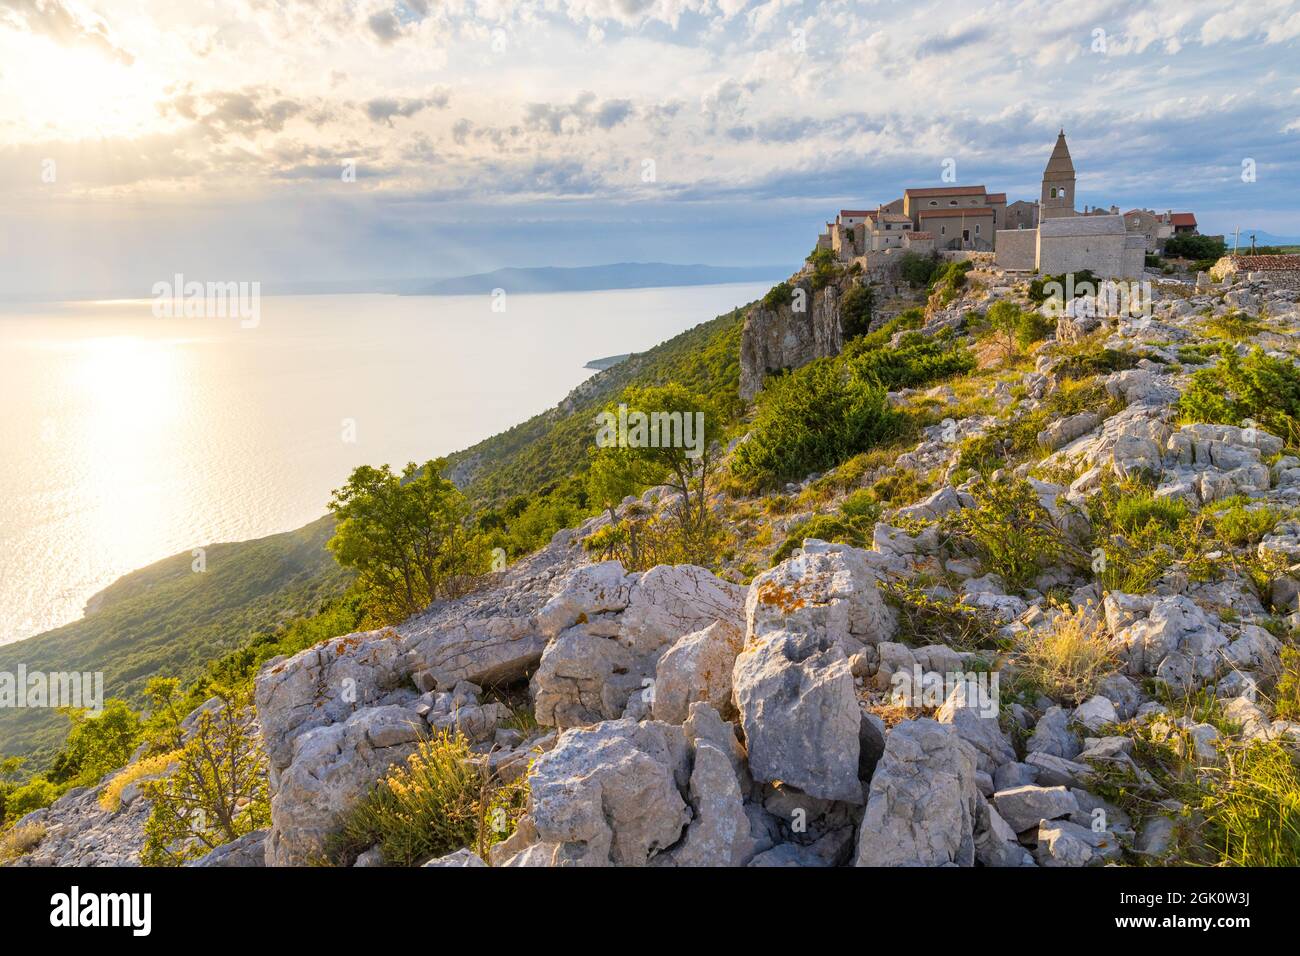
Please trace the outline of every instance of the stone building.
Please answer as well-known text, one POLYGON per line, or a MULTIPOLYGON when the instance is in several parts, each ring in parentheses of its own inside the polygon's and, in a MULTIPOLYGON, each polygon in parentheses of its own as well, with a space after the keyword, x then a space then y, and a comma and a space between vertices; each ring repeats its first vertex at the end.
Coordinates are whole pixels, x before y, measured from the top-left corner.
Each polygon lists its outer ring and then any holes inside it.
POLYGON ((1266 280, 1275 288, 1300 291, 1300 255, 1286 254, 1282 255, 1227 255, 1218 260, 1210 271, 1210 276, 1217 281, 1260 278, 1266 280))
POLYGON ((905 190, 901 203, 901 213, 911 221, 913 231, 931 233, 937 249, 993 250, 997 231, 1006 225, 1006 193, 988 193, 983 185, 928 188, 912 188, 905 190))
POLYGON ((1171 209, 1162 214, 1149 209, 1132 209, 1123 214, 1127 231, 1131 234, 1140 234, 1144 239, 1146 252, 1155 254, 1162 251, 1168 239, 1176 234, 1196 234, 1198 227, 1195 215, 1189 212, 1174 213, 1171 209))
POLYGON ((1037 201, 1017 200, 1007 206, 1004 230, 1036 229, 1039 221, 1037 201))
POLYGON ((1075 210, 1075 172, 1063 131, 1059 135, 1044 172, 1038 209, 1041 218, 1036 229, 1005 229, 998 232, 996 244, 996 265, 1006 270, 1057 274, 1087 270, 1102 278, 1137 278, 1142 274, 1145 258, 1145 240, 1142 235, 1128 235, 1124 218, 1116 210, 1089 209, 1082 215, 1075 210))

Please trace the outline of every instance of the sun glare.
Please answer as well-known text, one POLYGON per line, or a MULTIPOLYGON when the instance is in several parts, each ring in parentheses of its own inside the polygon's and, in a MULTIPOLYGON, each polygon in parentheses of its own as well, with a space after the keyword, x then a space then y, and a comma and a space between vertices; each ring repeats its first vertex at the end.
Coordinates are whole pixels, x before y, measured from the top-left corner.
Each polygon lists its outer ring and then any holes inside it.
POLYGON ((152 87, 140 62, 128 65, 93 47, 66 47, 38 40, 25 46, 22 53, 5 66, 5 92, 35 132, 51 132, 75 136, 103 136, 138 131, 157 117, 152 87))

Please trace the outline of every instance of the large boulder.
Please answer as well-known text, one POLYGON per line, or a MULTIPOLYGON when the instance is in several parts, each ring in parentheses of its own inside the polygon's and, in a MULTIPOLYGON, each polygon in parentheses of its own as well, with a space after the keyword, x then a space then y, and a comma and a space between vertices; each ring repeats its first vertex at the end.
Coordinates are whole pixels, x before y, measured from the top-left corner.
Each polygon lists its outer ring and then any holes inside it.
MULTIPOLYGON (((640 723, 625 719, 563 732, 554 749, 536 760, 530 774, 529 819, 537 841, 524 850, 533 860, 550 865, 645 865, 655 856, 678 842, 692 815, 682 794, 689 786, 691 776, 689 746, 681 727, 651 721, 640 723)), ((717 761, 712 759, 712 773, 718 770, 717 761)))
MULTIPOLYGON (((606 562, 573 570, 538 616, 544 632, 557 635, 546 648, 532 682, 537 720, 544 725, 566 728, 634 714, 628 708, 634 694, 641 694, 647 704, 651 701, 657 663, 664 651, 684 636, 704 631, 719 622, 736 632, 742 622, 744 591, 738 586, 722 580, 705 569, 689 565, 658 566, 644 573, 625 574, 618 562, 606 562)), ((683 702, 676 723, 685 718, 687 688, 679 681, 669 694, 679 693, 683 702)), ((711 632, 705 643, 726 632, 711 632)), ((675 663, 681 664, 690 653, 683 653, 675 663)), ((637 705, 636 714, 644 713, 644 705, 637 705)))
POLYGON ((439 602, 397 628, 406 651, 406 668, 421 691, 449 689, 464 680, 483 686, 523 680, 537 665, 549 639, 564 627, 550 627, 542 612, 568 573, 586 562, 582 551, 573 546, 568 532, 561 532, 549 546, 515 564, 496 578, 491 587, 456 600, 439 602))
POLYGON ((857 866, 901 866, 974 865, 976 845, 975 832, 980 796, 976 787, 976 758, 973 748, 960 738, 952 727, 924 717, 897 724, 886 737, 885 750, 873 774, 865 812, 859 829, 856 862, 857 866))
POLYGON ((983 691, 974 681, 959 681, 935 716, 942 724, 951 724, 958 735, 972 745, 977 755, 977 769, 992 776, 1000 765, 1015 762, 1015 752, 999 723, 999 710, 997 694, 988 684, 983 691))
POLYGON ((745 608, 748 639, 752 641, 776 632, 803 632, 829 636, 850 656, 867 644, 875 645, 890 638, 896 629, 896 615, 883 600, 877 587, 878 575, 869 562, 869 552, 847 546, 823 544, 807 548, 800 554, 757 576, 750 586, 745 608))
POLYGON ((268 865, 306 865, 322 858, 327 838, 338 826, 340 816, 353 806, 392 766, 406 759, 415 749, 419 740, 427 734, 423 717, 413 709, 390 705, 361 710, 344 722, 313 728, 293 739, 290 759, 284 767, 272 762, 270 776, 272 828, 266 839, 266 860, 268 865))
POLYGON ((343 722, 364 708, 412 701, 417 694, 408 677, 403 647, 398 634, 392 628, 346 635, 310 647, 289 658, 274 658, 262 666, 255 680, 255 701, 265 749, 273 767, 284 767, 289 763, 294 739, 312 728, 343 722))
POLYGON ((750 771, 757 782, 781 781, 815 797, 861 804, 863 787, 859 779, 861 712, 849 663, 840 644, 825 631, 805 633, 776 633, 750 643, 736 659, 732 684, 748 750, 750 771))
POLYGON ((692 703, 703 700, 724 715, 732 710, 732 672, 735 660, 744 643, 744 632, 731 621, 717 621, 703 629, 682 637, 667 650, 657 663, 653 699, 654 718, 670 723, 681 723, 686 720, 692 703))

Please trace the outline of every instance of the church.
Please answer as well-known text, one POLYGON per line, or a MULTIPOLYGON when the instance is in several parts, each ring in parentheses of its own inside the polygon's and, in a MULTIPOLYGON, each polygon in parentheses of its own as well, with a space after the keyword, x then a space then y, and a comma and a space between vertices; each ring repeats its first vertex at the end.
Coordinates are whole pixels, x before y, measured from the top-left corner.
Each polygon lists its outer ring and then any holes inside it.
POLYGON ((1145 264, 1146 243, 1143 235, 1127 233, 1123 216, 1118 214, 1078 213, 1074 207, 1076 176, 1063 129, 1061 130, 1043 174, 1039 206, 1039 220, 1036 228, 1001 229, 996 232, 995 261, 998 267, 1010 271, 1036 272, 1051 275, 1088 270, 1102 278, 1140 278, 1145 264))

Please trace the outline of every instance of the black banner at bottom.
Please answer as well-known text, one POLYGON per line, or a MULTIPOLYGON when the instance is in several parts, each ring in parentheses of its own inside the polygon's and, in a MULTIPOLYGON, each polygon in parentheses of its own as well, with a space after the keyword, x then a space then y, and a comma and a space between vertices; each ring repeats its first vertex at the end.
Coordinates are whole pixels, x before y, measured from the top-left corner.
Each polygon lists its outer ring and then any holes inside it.
POLYGON ((704 919, 710 911, 725 915, 729 933, 771 925, 771 918, 787 911, 793 926, 817 912, 828 928, 839 919, 825 907, 827 898, 849 904, 843 915, 902 927, 951 926, 952 918, 1010 919, 1018 932, 1040 928, 1058 933, 1200 933, 1215 937, 1262 928, 1280 931, 1294 907, 1288 872, 1275 870, 1119 868, 1073 869, 958 869, 538 870, 438 869, 0 869, 0 895, 10 928, 24 934, 112 938, 118 944, 171 942, 256 928, 259 942, 281 936, 296 943, 374 943, 378 925, 427 925, 440 941, 461 926, 467 938, 480 937, 497 919, 534 921, 559 904, 571 931, 573 920, 626 933, 628 921, 704 919), (673 915, 675 905, 691 911, 673 915))

